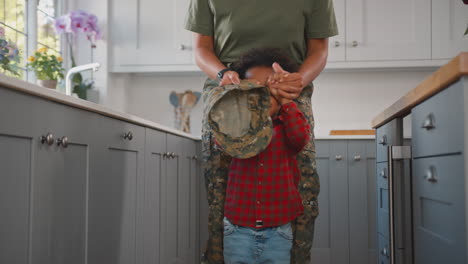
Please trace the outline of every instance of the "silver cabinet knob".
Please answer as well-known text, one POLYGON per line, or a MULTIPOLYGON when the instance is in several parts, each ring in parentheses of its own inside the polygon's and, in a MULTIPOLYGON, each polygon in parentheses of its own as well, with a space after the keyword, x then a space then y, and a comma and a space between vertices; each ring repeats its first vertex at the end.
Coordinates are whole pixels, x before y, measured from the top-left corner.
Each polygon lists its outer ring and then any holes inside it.
POLYGON ((163 159, 169 158, 168 157, 168 152, 166 152, 162 154, 163 159))
POLYGON ((173 152, 170 153, 171 158, 174 158, 178 156, 179 155, 177 155, 173 152))
POLYGON ((385 170, 383 170, 380 172, 380 176, 384 178, 385 180, 387 177, 385 170))
POLYGON ((432 183, 436 183, 438 181, 436 177, 435 176, 435 169, 432 165, 426 172, 425 176, 424 176, 426 180, 432 183))
POLYGON ((179 46, 179 50, 183 51, 187 49, 187 46, 183 45, 185 44, 180 44, 179 46))
POLYGON ((339 161, 340 160, 342 160, 342 155, 337 155, 336 154, 335 159, 339 161))
POLYGON ((192 160, 198 160, 198 156, 194 155, 193 157, 192 155, 192 160))
POLYGON ((69 143, 69 141, 68 137, 64 136, 60 138, 59 138, 56 140, 57 146, 61 146, 60 145, 64 148, 67 148, 69 143))
POLYGON ((423 128, 425 128, 427 130, 433 129, 435 128, 435 124, 434 124, 435 122, 433 113, 430 113, 423 122, 422 127, 423 128))
POLYGON ((334 46, 336 47, 338 47, 342 44, 338 41, 335 41, 334 46))
POLYGON ((361 156, 359 155, 355 155, 354 158, 355 161, 360 161, 361 160, 361 156))
POLYGON ((54 143, 54 139, 53 135, 50 132, 45 135, 46 136, 41 136, 40 138, 41 144, 46 144, 50 146, 51 145, 54 143))
POLYGON ((383 135, 379 140, 378 144, 385 145, 387 144, 387 139, 386 135, 383 135))
POLYGON ((387 247, 384 247, 381 251, 381 255, 388 257, 389 257, 389 252, 387 247))
POLYGON ((123 135, 123 138, 129 140, 130 142, 133 138, 133 135, 131 131, 128 132, 123 135))
POLYGON ((352 43, 352 47, 357 47, 358 46, 358 42, 357 41, 353 41, 352 43))

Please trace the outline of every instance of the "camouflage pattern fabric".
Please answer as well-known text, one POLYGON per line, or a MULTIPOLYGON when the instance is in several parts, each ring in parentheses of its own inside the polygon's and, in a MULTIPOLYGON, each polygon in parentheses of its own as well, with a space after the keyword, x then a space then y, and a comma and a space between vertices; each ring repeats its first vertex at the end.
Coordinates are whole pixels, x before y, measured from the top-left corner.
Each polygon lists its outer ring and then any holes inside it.
MULTIPOLYGON (((313 85, 311 84, 305 87, 299 98, 295 101, 299 108, 307 117, 311 127, 311 139, 302 152, 297 155, 298 166, 301 172, 301 176, 298 188, 300 195, 303 200, 304 209, 304 214, 296 218, 292 223, 294 242, 291 251, 291 264, 309 264, 311 260, 310 255, 313 240, 315 220, 319 212, 317 198, 319 194, 320 186, 319 179, 316 168, 314 136, 313 132, 314 124, 314 120, 311 105, 311 98, 313 91, 313 85)), ((223 264, 223 224, 225 193, 227 184, 228 170, 231 158, 221 150, 214 144, 212 132, 206 119, 204 119, 202 130, 202 148, 203 168, 209 209, 208 210, 208 240, 202 255, 201 264, 223 264)), ((212 80, 208 78, 205 83, 203 93, 203 101, 207 102, 210 90, 218 86, 218 81, 212 80)))
POLYGON ((230 156, 235 158, 244 159, 256 156, 268 146, 272 137, 272 121, 268 111, 271 103, 269 89, 266 87, 243 80, 239 85, 231 85, 219 86, 212 89, 207 93, 204 105, 205 120, 208 120, 208 124, 213 135, 221 149, 230 156))

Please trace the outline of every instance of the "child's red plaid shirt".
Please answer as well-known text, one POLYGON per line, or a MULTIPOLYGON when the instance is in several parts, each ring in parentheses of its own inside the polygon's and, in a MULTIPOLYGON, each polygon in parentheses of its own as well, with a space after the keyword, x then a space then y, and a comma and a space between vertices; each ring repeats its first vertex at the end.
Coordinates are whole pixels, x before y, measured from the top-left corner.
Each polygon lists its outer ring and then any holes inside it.
POLYGON ((309 125, 303 113, 299 110, 293 101, 282 106, 278 116, 273 121, 274 126, 272 139, 268 147, 257 156, 247 159, 239 159, 233 158, 229 170, 228 185, 226 191, 226 197, 224 209, 224 215, 234 224, 251 227, 260 227, 255 223, 262 223, 261 227, 279 226, 288 223, 304 212, 304 208, 298 190, 298 184, 300 177, 300 172, 297 165, 296 156, 309 141, 311 133, 309 125))

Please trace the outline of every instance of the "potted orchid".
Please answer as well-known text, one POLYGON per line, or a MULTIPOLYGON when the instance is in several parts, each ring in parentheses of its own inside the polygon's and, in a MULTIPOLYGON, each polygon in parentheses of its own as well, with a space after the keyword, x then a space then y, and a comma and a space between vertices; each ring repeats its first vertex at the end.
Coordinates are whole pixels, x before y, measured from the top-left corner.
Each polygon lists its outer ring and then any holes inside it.
MULTIPOLYGON (((68 45, 71 62, 71 66, 73 67, 77 66, 73 50, 73 44, 76 38, 80 34, 84 34, 90 43, 92 53, 96 46, 95 42, 101 38, 101 33, 98 24, 98 18, 94 15, 82 10, 76 10, 78 11, 73 11, 65 15, 59 17, 55 19, 55 29, 58 34, 64 34, 68 45)), ((91 89, 94 84, 94 80, 84 80, 81 74, 78 73, 73 76, 72 80, 73 84, 72 92, 77 94, 81 99, 87 99, 87 90, 91 89)))
POLYGON ((44 87, 55 89, 57 85, 58 79, 63 79, 64 77, 63 73, 65 69, 62 67, 63 61, 62 57, 52 54, 48 54, 48 48, 39 48, 34 54, 34 56, 29 56, 27 65, 28 69, 33 70, 35 73, 38 80, 38 84, 44 87))
POLYGON ((21 76, 18 72, 18 65, 20 61, 19 50, 16 44, 12 41, 6 39, 5 35, 5 31, 3 27, 0 27, 0 66, 2 70, 6 73, 10 73, 16 76, 21 76))

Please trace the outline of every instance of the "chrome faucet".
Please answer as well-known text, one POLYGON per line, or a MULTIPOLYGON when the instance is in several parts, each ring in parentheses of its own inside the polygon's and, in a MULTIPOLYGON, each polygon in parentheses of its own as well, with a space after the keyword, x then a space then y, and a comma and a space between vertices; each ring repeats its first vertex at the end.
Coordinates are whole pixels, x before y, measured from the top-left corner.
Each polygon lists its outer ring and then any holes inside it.
POLYGON ((66 75, 65 81, 66 91, 66 95, 71 95, 72 93, 71 89, 72 89, 71 85, 72 85, 71 81, 73 81, 71 79, 73 75, 79 72, 90 70, 96 71, 99 69, 100 65, 99 63, 89 63, 91 64, 87 64, 74 67, 69 70, 66 75))

